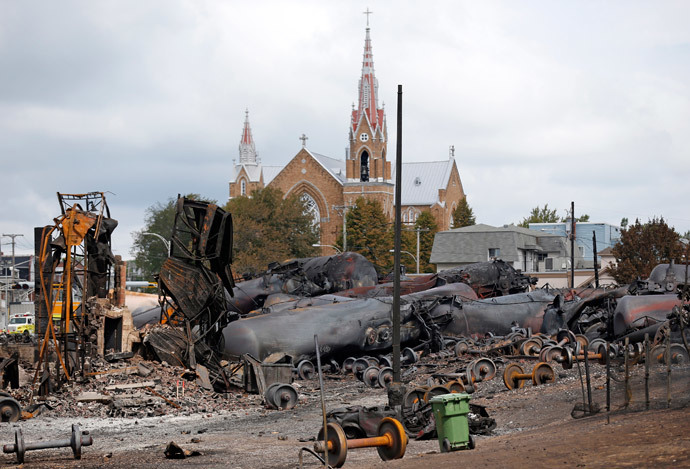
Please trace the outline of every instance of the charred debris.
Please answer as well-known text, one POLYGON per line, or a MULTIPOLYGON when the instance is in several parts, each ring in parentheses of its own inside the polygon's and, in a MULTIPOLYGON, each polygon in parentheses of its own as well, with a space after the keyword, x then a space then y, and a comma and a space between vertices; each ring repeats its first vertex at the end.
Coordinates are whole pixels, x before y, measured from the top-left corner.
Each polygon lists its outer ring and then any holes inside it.
MULTIPOLYGON (((365 386, 388 388, 392 382, 392 326, 393 284, 377 277, 373 264, 357 253, 291 260, 272 264, 261 277, 240 281, 232 276, 232 217, 217 205, 179 198, 168 256, 159 274, 159 308, 132 315, 125 305, 125 265, 109 248, 117 221, 111 217, 103 192, 58 195, 60 212, 53 225, 36 229, 36 339, 31 343, 3 343, 2 386, 13 391, 0 399, 2 420, 34 417, 67 391, 75 401, 98 404, 109 415, 146 415, 207 407, 192 403, 194 396, 213 395, 216 401, 250 393, 270 408, 287 409, 299 405, 300 396, 292 380, 316 378, 314 335, 318 338, 323 373, 334 375, 354 374, 365 386), (22 384, 17 377, 19 364, 33 372, 22 384), (108 376, 124 377, 124 383, 102 382, 108 376)), ((535 280, 502 261, 497 260, 401 279, 400 306, 403 382, 410 384, 379 408, 350 408, 331 411, 329 420, 340 423, 351 437, 367 437, 385 416, 399 418, 408 434, 423 437, 435 432, 428 401, 437 394, 472 391, 500 373, 508 390, 523 386, 527 380, 538 386, 555 381, 554 365, 567 369, 582 361, 664 360, 677 363, 688 363, 688 278, 686 266, 657 265, 649 279, 621 288, 534 289, 535 280), (534 360, 534 366, 526 369, 510 360, 534 360)), ((489 432, 495 425, 485 409, 473 404, 469 428, 475 433, 489 432)), ((585 413, 593 411, 592 405, 584 405, 585 413)))

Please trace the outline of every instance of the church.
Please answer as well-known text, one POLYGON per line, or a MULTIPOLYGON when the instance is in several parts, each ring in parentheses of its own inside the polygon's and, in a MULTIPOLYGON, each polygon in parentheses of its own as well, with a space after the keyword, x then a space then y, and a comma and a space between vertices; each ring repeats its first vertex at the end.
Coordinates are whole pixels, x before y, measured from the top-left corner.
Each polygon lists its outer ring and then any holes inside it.
MULTIPOLYGON (((391 222, 396 214, 394 210, 396 169, 389 159, 386 115, 384 109, 378 106, 378 82, 375 76, 370 29, 367 23, 365 37, 363 61, 357 104, 352 108, 349 129, 349 150, 345 161, 313 152, 306 148, 306 137, 302 135, 302 149, 284 166, 263 166, 257 155, 247 111, 239 147, 239 162, 234 162, 234 174, 229 184, 229 197, 248 196, 256 189, 267 187, 279 188, 286 196, 295 194, 303 199, 320 227, 320 242, 324 256, 334 252, 328 245, 334 245, 338 236, 343 231, 344 213, 361 197, 378 200, 391 222)), ((451 146, 448 157, 439 161, 403 162, 401 185, 401 211, 403 224, 414 224, 421 211, 430 210, 438 225, 439 232, 453 227, 452 214, 457 205, 465 196, 451 146)), ((396 160, 393 146, 392 161, 396 160)))

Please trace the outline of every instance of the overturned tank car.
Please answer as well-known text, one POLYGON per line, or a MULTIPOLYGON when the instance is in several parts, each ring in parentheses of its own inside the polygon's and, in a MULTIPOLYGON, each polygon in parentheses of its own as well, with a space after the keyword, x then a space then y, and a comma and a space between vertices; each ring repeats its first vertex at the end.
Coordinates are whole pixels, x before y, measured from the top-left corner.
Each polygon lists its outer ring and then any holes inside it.
MULTIPOLYGON (((393 298, 389 296, 374 298, 351 298, 333 295, 326 295, 310 300, 309 306, 276 310, 271 313, 242 319, 229 324, 223 331, 226 359, 235 359, 247 353, 261 360, 276 352, 286 353, 296 360, 312 358, 314 354, 314 335, 318 335, 321 352, 324 356, 328 356, 386 350, 392 346, 392 314, 393 298)), ((476 298, 474 291, 464 283, 455 283, 407 295, 401 296, 401 343, 417 340, 441 341, 440 331, 451 320, 460 298, 476 298)))

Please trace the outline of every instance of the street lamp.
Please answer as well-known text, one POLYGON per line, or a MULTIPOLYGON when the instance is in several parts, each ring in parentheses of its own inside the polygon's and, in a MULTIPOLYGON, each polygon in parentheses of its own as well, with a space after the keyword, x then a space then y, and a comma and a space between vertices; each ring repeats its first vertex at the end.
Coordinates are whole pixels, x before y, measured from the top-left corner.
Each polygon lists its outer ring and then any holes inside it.
POLYGON ((342 254, 342 251, 338 248, 335 246, 331 245, 319 244, 316 243, 311 245, 314 247, 329 247, 333 249, 338 253, 336 254, 342 254))
POLYGON ((169 253, 170 251, 170 244, 168 240, 167 240, 162 236, 156 233, 146 232, 140 234, 145 235, 152 236, 156 237, 162 241, 166 247, 167 252, 169 253))
MULTIPOLYGON (((416 264, 416 274, 419 274, 419 261, 417 257, 416 257, 411 253, 407 251, 402 250, 399 252, 404 253, 405 253, 411 256, 412 257, 416 264)), ((396 250, 392 249, 388 252, 394 253, 395 251, 396 250)))

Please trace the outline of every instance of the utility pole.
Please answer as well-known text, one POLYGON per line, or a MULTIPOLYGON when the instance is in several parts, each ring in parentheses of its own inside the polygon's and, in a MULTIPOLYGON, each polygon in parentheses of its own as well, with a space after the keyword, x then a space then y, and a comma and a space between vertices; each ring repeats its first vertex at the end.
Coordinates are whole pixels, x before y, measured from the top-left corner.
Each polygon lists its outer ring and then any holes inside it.
MULTIPOLYGON (((394 257, 394 288, 392 314, 393 338, 392 336, 393 374, 393 382, 390 389, 397 389, 401 392, 400 347, 401 335, 400 326, 400 271, 401 227, 401 176, 403 168, 402 160, 402 86, 398 84, 397 104, 396 160, 395 208, 394 257)), ((392 405, 402 404, 402 399, 398 395, 392 405)), ((391 395, 389 391, 389 404, 391 395)))
MULTIPOLYGON (((21 234, 2 234, 3 237, 10 237, 12 240, 12 258, 11 277, 11 281, 14 281, 15 277, 15 238, 19 236, 24 236, 21 234)), ((10 291, 9 286, 9 282, 6 281, 5 286, 5 296, 6 318, 6 328, 9 323, 10 307, 10 301, 9 297, 10 291)))
POLYGON ((12 280, 14 280, 15 274, 14 276, 15 262, 15 238, 23 236, 23 234, 2 234, 3 237, 8 237, 12 238, 12 270, 11 272, 12 280))
POLYGON ((575 271, 574 254, 575 240, 576 234, 575 232, 576 228, 574 212, 574 200, 571 203, 571 231, 570 235, 571 239, 571 288, 575 289, 574 288, 575 282, 575 271))
POLYGON ((596 232, 592 230, 593 236, 593 250, 594 264, 595 284, 595 288, 599 288, 598 262, 597 248, 596 237, 596 232))
POLYGON ((342 252, 347 252, 347 236, 346 225, 347 227, 346 216, 347 210, 354 207, 354 205, 348 205, 347 204, 343 205, 333 206, 334 209, 339 212, 342 211, 343 221, 343 247, 342 252))

